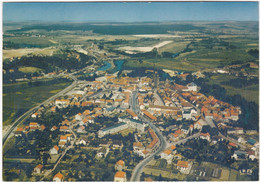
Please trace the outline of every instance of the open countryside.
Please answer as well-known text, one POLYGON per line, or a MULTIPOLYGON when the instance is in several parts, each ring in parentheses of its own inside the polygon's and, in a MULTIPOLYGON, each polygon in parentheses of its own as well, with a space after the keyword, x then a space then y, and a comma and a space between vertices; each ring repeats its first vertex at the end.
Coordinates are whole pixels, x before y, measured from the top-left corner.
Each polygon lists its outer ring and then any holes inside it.
POLYGON ((237 21, 225 17, 220 21, 215 13, 221 13, 224 17, 226 5, 240 16, 242 8, 249 8, 252 17, 259 16, 253 13, 259 4, 255 2, 188 2, 126 3, 82 3, 42 3, 25 3, 21 6, 17 3, 4 3, 3 44, 3 96, 3 121, 2 125, 3 141, 3 181, 112 181, 116 182, 137 181, 259 181, 259 175, 259 23, 258 19, 245 19, 246 13, 237 21), (55 10, 57 16, 52 16, 53 20, 47 21, 49 17, 41 15, 43 19, 38 21, 32 21, 31 16, 23 21, 19 19, 27 16, 18 16, 22 8, 23 12, 34 11, 37 16, 43 7, 51 15, 50 9, 55 10), (140 14, 145 15, 147 10, 158 11, 160 22, 153 18, 155 13, 150 13, 149 20, 118 20, 104 21, 115 13, 117 18, 130 18, 140 14), (196 7, 201 8, 197 15, 204 15, 201 20, 192 15, 196 7), (173 12, 186 17, 185 21, 174 17, 173 12), (91 17, 97 21, 77 19, 82 15, 85 19, 91 17), (104 15, 97 14, 96 9, 103 9, 104 15), (208 20, 207 16, 215 16, 214 21, 208 20), (184 11, 188 5, 192 7, 189 12, 184 11), (208 8, 212 10, 205 16, 204 12, 208 8), (167 22, 166 13, 172 18, 167 22), (123 9, 126 13, 117 16, 123 9), (131 7, 135 7, 136 12, 132 12, 131 7), (103 21, 98 21, 101 15, 103 21), (62 15, 63 19, 56 19, 62 15), (75 20, 69 19, 76 16, 75 20))

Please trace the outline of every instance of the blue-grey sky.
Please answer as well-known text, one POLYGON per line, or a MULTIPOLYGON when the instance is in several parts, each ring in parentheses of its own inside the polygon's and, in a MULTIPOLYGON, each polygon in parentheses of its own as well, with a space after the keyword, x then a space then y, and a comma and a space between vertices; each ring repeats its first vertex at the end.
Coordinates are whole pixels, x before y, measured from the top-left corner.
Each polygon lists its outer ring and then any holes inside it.
POLYGON ((28 21, 32 20, 53 22, 64 21, 80 22, 93 21, 115 21, 122 22, 145 21, 168 21, 199 20, 212 21, 225 20, 238 20, 245 21, 249 20, 258 21, 259 12, 258 2, 150 2, 152 3, 144 2, 97 2, 93 3, 89 2, 67 3, 62 2, 54 3, 14 3, 8 2, 3 4, 3 21, 28 21))

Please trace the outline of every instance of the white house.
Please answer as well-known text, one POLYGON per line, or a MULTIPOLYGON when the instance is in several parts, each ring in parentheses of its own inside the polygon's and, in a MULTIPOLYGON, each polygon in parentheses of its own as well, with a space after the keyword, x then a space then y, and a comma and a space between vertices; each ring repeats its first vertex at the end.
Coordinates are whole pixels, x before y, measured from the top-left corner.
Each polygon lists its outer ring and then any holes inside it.
POLYGON ((197 92, 197 85, 193 82, 190 83, 185 86, 188 88, 187 91, 193 91, 197 92))
POLYGON ((177 169, 181 171, 180 172, 185 174, 189 174, 192 166, 192 163, 190 163, 186 161, 180 161, 180 159, 177 163, 177 169))
POLYGON ((80 121, 84 118, 82 118, 82 113, 77 113, 79 114, 75 115, 75 119, 78 121, 80 121))
POLYGON ((37 115, 39 118, 39 114, 37 113, 38 112, 34 113, 30 116, 33 118, 37 118, 37 115))
POLYGON ((53 178, 53 182, 63 182, 64 178, 64 177, 60 172, 56 174, 53 178))
POLYGON ((34 173, 41 174, 43 166, 42 164, 38 164, 34 169, 34 173))
POLYGON ((211 138, 210 140, 210 134, 208 133, 200 133, 200 138, 203 139, 208 140, 210 143, 211 138))
POLYGON ((172 163, 173 155, 171 151, 172 150, 167 150, 169 149, 165 150, 161 153, 161 157, 162 159, 166 159, 168 164, 171 164, 172 163))
POLYGON ((204 125, 206 125, 205 121, 201 119, 194 124, 194 129, 198 129, 201 130, 204 125))
POLYGON ((51 156, 52 155, 58 154, 59 148, 56 144, 52 149, 51 148, 49 152, 51 156))
POLYGON ((114 177, 114 182, 127 182, 126 173, 122 171, 117 171, 114 177))

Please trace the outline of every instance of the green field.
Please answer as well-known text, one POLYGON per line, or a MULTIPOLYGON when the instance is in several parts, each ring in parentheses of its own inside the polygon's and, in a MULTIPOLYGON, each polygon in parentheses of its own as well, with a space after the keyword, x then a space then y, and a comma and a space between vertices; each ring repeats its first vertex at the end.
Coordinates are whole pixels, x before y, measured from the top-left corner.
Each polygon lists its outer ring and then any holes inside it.
POLYGON ((20 67, 19 70, 20 71, 24 73, 32 73, 36 72, 41 71, 41 69, 34 67, 20 67))
POLYGON ((230 75, 217 75, 211 77, 208 82, 210 84, 217 84, 225 88, 227 92, 228 95, 234 95, 238 94, 244 97, 246 100, 251 101, 252 101, 258 104, 259 102, 259 84, 253 85, 247 87, 241 88, 235 88, 231 86, 222 84, 221 82, 225 82, 231 80, 231 79, 235 79, 237 77, 230 75))
POLYGON ((59 90, 60 91, 66 87, 71 84, 69 82, 65 83, 60 83, 47 86, 41 86, 29 87, 27 83, 28 82, 24 83, 20 83, 6 84, 3 87, 3 125, 7 125, 12 123, 13 119, 18 117, 17 114, 20 115, 26 111, 27 110, 33 107, 47 99, 53 95, 54 95, 53 91, 55 91, 55 93, 59 90))

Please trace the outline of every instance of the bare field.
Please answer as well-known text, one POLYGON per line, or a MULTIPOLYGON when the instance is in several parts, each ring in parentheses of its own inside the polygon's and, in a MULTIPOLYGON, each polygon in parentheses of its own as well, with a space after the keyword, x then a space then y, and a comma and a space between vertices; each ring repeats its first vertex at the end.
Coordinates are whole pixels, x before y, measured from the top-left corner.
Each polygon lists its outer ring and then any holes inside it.
POLYGON ((171 38, 180 37, 182 36, 178 36, 169 34, 144 34, 140 35, 132 35, 136 37, 149 38, 171 38))
POLYGON ((71 41, 80 43, 81 42, 91 40, 98 40, 111 41, 115 41, 116 39, 129 40, 138 40, 141 38, 127 35, 126 36, 124 35, 93 35, 81 36, 71 35, 67 35, 65 36, 59 36, 55 39, 58 40, 60 39, 66 42, 67 41, 71 41))
POLYGON ((6 59, 14 57, 19 57, 24 56, 30 54, 35 54, 33 55, 41 54, 50 56, 53 55, 53 54, 56 50, 56 48, 46 48, 42 49, 38 48, 25 48, 21 49, 17 49, 3 50, 3 59, 6 59))
POLYGON ((128 52, 129 53, 131 53, 132 52, 133 55, 135 53, 133 52, 131 51, 143 52, 149 52, 153 50, 155 48, 159 48, 164 46, 174 41, 164 41, 156 45, 149 47, 135 47, 127 46, 118 48, 121 50, 124 50, 128 52))
POLYGON ((190 41, 187 41, 183 42, 172 42, 162 47, 159 51, 160 52, 172 52, 176 53, 182 51, 187 45, 188 43, 189 45, 190 41))

